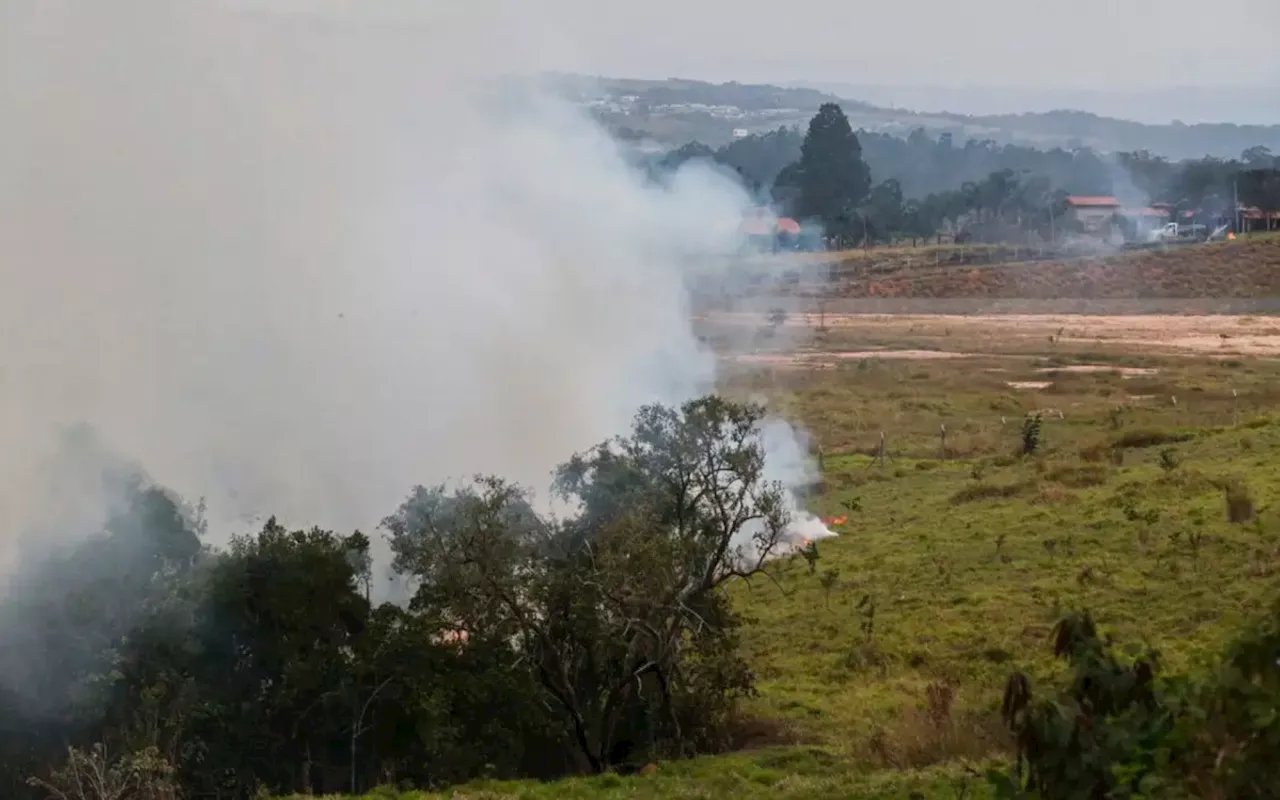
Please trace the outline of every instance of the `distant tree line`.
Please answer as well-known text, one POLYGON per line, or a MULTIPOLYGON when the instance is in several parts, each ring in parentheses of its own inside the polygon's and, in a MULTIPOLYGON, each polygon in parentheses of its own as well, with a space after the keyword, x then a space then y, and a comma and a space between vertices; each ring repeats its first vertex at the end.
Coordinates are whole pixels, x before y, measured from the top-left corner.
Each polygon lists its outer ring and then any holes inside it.
MULTIPOLYGON (((1179 159, 1210 155, 1225 157, 1257 144, 1280 149, 1280 126, 1225 123, 1185 123, 1149 124, 1075 110, 983 115, 892 109, 814 89, 728 82, 721 84, 685 79, 647 80, 558 75, 546 84, 574 100, 605 99, 617 102, 626 97, 627 111, 598 114, 611 131, 630 126, 638 139, 675 144, 694 139, 718 145, 729 140, 734 128, 743 125, 742 121, 702 110, 709 106, 735 106, 750 117, 756 112, 773 109, 793 121, 803 108, 811 113, 825 103, 836 103, 867 121, 867 126, 892 125, 903 131, 925 124, 933 134, 949 134, 959 141, 971 138, 965 131, 982 130, 985 137, 1002 144, 1017 143, 1034 147, 1064 147, 1069 151, 1088 146, 1107 152, 1149 150, 1179 159)), ((999 167, 991 167, 979 175, 956 181, 975 180, 999 167)), ((1266 102, 1265 94, 1254 90, 1257 101, 1266 102)), ((908 194, 915 196, 916 188, 908 186, 908 194)), ((876 149, 869 141, 866 146, 869 153, 876 149)))
POLYGON ((1195 209, 1230 218, 1236 201, 1266 210, 1280 210, 1280 158, 1261 145, 1247 150, 1237 159, 1210 158, 1173 162, 1144 151, 1103 156, 1090 150, 1046 150, 972 140, 957 146, 948 133, 935 139, 918 129, 905 138, 863 131, 854 133, 840 106, 830 103, 821 107, 805 133, 789 128, 743 137, 715 150, 695 141, 665 154, 649 166, 657 175, 699 158, 731 172, 763 203, 774 203, 787 213, 822 221, 829 236, 844 243, 926 239, 945 229, 956 230, 963 219, 968 235, 1004 239, 1012 232, 1032 231, 1048 236, 1065 211, 1067 195, 1113 195, 1131 207, 1164 201, 1177 209, 1195 209))
POLYGON ((753 691, 753 677, 738 653, 739 625, 725 593, 728 584, 776 567, 789 514, 779 486, 763 479, 762 410, 711 396, 676 408, 656 406, 641 410, 632 433, 572 458, 556 472, 556 492, 579 511, 561 520, 539 514, 522 488, 490 476, 456 489, 418 487, 382 524, 394 551, 394 570, 415 589, 406 605, 372 602, 369 536, 288 528, 274 521, 218 550, 204 544, 202 514, 108 457, 83 433, 66 441, 63 460, 81 492, 100 488, 120 501, 100 529, 78 530, 53 507, 45 534, 75 543, 23 562, 0 602, 0 797, 94 798, 251 797, 270 794, 359 792, 381 783, 436 787, 479 777, 552 777, 573 772, 596 772, 726 747, 733 732, 737 699, 753 691), (114 789, 84 794, 88 780, 114 789), (101 462, 101 479, 83 466, 101 462))

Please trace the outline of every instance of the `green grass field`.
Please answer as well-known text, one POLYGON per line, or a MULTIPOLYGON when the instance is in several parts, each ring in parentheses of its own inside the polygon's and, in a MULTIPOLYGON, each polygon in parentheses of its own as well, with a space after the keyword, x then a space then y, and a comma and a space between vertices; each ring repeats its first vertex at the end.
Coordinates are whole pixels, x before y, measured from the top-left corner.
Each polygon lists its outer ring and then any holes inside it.
POLYGON ((999 354, 960 360, 861 360, 826 369, 739 374, 725 385, 727 393, 764 395, 777 409, 805 424, 823 447, 823 478, 809 505, 823 516, 848 515, 837 539, 822 541, 813 569, 797 557, 777 581, 736 587, 738 606, 749 619, 745 642, 760 693, 745 710, 743 751, 654 767, 639 775, 567 780, 554 784, 475 784, 440 795, 410 794, 403 798, 971 798, 988 796, 981 772, 1009 753, 997 713, 1004 681, 1015 668, 1029 672, 1038 687, 1050 688, 1061 672, 1048 650, 1049 630, 1065 609, 1088 608, 1120 642, 1153 644, 1162 654, 1166 671, 1196 671, 1276 594, 1280 559, 1280 415, 1280 364, 1272 359, 1077 353, 1046 342, 1043 353, 999 354), (1243 486, 1257 514, 1245 524, 1229 522, 1225 486, 1243 486), (1025 413, 1045 410, 1038 453, 1019 457, 1025 413), (1081 361, 1144 368, 1145 374, 1044 372, 1081 361), (1019 381, 1052 382, 1039 390, 1009 387, 1019 381), (882 430, 887 437, 884 464, 874 458, 882 430))

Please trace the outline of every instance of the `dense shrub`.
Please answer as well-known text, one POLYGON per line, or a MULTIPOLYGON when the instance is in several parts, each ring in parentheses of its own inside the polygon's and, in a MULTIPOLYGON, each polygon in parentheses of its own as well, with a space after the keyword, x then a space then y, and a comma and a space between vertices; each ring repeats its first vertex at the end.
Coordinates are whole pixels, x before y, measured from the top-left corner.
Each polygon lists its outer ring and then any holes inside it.
POLYGON ((1219 666, 1206 677, 1160 676, 1158 654, 1148 651, 1131 660, 1120 655, 1110 638, 1100 634, 1089 613, 1068 614, 1054 629, 1053 651, 1071 667, 1067 687, 1052 697, 1036 699, 1028 676, 1015 672, 1006 685, 1001 712, 1016 741, 1016 761, 1010 769, 993 771, 988 776, 1000 798, 1039 798, 1043 800, 1158 797, 1239 800, 1277 796, 1280 783, 1280 665, 1280 602, 1262 619, 1229 647, 1219 666))

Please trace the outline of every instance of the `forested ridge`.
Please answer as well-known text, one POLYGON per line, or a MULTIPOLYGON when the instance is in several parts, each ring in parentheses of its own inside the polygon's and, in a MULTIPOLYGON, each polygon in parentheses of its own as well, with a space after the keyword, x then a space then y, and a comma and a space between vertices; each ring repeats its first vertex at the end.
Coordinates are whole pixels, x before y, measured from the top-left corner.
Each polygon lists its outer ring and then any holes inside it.
POLYGON ((649 161, 650 174, 660 176, 691 162, 710 163, 741 184, 760 201, 807 220, 820 221, 827 235, 845 241, 886 242, 904 238, 916 241, 947 231, 969 228, 988 241, 1018 240, 1029 231, 1047 240, 1055 235, 1055 221, 1065 218, 1068 195, 1112 196, 1133 210, 1164 202, 1175 214, 1186 211, 1207 219, 1232 218, 1237 204, 1280 212, 1280 159, 1264 146, 1253 146, 1233 159, 1210 158, 1174 162, 1145 151, 1105 155, 1089 150, 1042 149, 975 140, 958 143, 947 133, 935 138, 918 129, 905 138, 854 130, 839 104, 824 104, 805 131, 785 126, 764 135, 749 135, 715 149, 694 141, 649 161), (818 189, 816 182, 840 183, 838 198, 834 188, 818 189), (809 194, 803 188, 806 167, 809 194))

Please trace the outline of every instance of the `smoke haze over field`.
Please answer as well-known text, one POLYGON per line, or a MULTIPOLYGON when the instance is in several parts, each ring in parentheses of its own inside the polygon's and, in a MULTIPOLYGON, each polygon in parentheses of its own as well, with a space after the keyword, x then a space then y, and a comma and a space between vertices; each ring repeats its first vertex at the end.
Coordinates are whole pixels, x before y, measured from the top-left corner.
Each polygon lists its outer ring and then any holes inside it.
POLYGON ((625 429, 639 404, 684 399, 709 386, 714 364, 690 333, 680 264, 732 245, 745 198, 732 183, 709 172, 685 171, 665 190, 642 184, 602 133, 566 109, 537 100, 498 111, 489 79, 564 42, 513 6, 459 4, 400 26, 360 6, 236 1, 173 3, 156 0, 0 0, 0 384, 4 454, 0 464, 0 562, 13 556, 15 535, 48 514, 46 491, 57 426, 85 422, 111 447, 190 500, 207 497, 211 530, 245 530, 252 515, 277 513, 286 524, 369 529, 415 484, 489 471, 543 489, 553 466, 574 452, 625 429))

